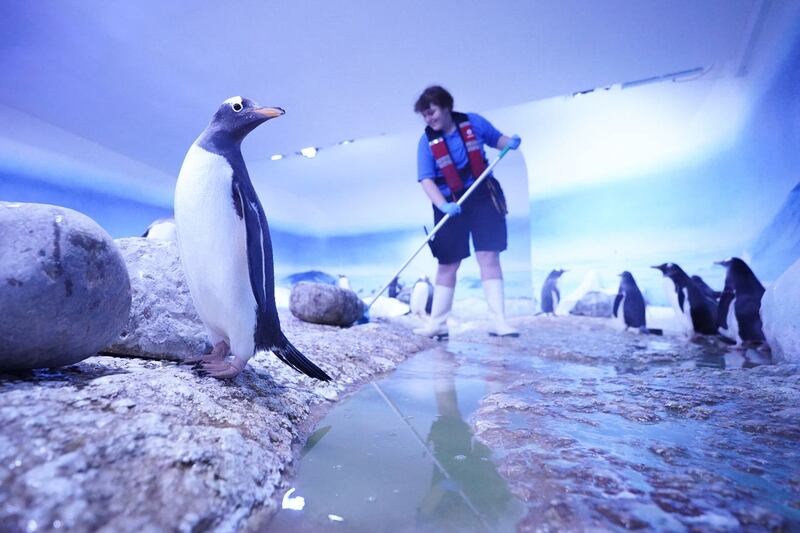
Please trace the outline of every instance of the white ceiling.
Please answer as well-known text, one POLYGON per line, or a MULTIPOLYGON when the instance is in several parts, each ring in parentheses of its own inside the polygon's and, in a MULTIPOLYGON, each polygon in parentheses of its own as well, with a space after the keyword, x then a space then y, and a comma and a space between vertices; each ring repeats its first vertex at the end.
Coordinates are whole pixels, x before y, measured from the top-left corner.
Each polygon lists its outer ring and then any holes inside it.
POLYGON ((5 2, 0 27, 0 103, 174 177, 185 152, 221 101, 238 94, 287 109, 287 115, 255 131, 249 143, 265 153, 289 153, 307 145, 328 146, 344 139, 369 137, 421 127, 411 108, 417 95, 427 84, 442 83, 455 94, 457 109, 484 111, 611 84, 741 59, 764 0, 513 0, 500 3, 448 0, 380 3, 373 0, 285 2, 249 1, 160 1, 110 2, 103 0, 5 2))

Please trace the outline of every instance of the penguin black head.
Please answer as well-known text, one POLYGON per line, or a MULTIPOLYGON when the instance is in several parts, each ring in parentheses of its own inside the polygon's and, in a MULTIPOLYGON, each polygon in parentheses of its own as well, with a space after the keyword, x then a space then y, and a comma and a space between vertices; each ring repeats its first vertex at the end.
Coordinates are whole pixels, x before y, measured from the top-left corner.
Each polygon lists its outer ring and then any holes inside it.
POLYGON ((752 270, 745 261, 737 257, 732 257, 725 260, 715 262, 715 264, 720 265, 728 269, 728 271, 740 276, 755 277, 755 275, 752 270))
POLYGON ((214 132, 215 137, 228 135, 233 142, 240 142, 254 129, 259 125, 273 118, 283 115, 285 111, 278 107, 261 107, 252 100, 238 96, 234 96, 225 100, 213 116, 208 128, 214 132))
POLYGON ((671 263, 664 263, 650 267, 661 271, 664 276, 668 276, 668 271, 673 264, 671 263))
POLYGON ((736 260, 741 261, 741 260, 737 258, 732 257, 724 260, 716 261, 713 263, 727 268, 728 267, 736 260))
POLYGON ((631 273, 628 271, 624 271, 618 275, 624 280, 622 281, 633 281, 633 277, 631 273))
POLYGON ((685 272, 680 266, 674 263, 665 263, 663 264, 651 267, 661 271, 664 276, 670 278, 673 282, 678 283, 685 284, 690 282, 688 275, 685 272))

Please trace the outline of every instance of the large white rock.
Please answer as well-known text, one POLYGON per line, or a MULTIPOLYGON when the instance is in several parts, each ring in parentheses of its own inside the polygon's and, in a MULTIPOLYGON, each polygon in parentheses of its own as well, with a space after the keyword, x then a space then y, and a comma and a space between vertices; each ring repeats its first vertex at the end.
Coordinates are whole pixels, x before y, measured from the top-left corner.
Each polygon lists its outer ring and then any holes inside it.
POLYGON ((179 360, 211 351, 205 330, 194 307, 180 262, 177 244, 169 240, 135 237, 116 240, 122 253, 130 276, 132 291, 132 302, 131 311, 122 332, 112 345, 103 350, 108 353, 159 359, 179 360))
POLYGON ((131 287, 123 258, 111 237, 89 217, 68 208, 42 204, 0 202, 0 370, 26 369, 69 365, 93 355, 118 336, 127 319, 131 303, 131 287))
POLYGON ((772 285, 768 287, 762 299, 761 312, 764 333, 768 343, 772 349, 774 359, 780 361, 800 362, 800 260, 798 260, 781 275, 772 285))

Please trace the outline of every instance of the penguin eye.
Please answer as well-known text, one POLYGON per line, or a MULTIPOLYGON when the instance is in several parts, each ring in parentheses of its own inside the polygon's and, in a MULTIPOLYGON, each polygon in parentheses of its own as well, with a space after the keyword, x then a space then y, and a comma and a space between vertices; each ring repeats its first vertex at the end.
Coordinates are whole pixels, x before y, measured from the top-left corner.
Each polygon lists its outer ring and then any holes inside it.
POLYGON ((234 111, 238 113, 238 112, 242 111, 243 107, 242 103, 236 102, 231 106, 234 111))

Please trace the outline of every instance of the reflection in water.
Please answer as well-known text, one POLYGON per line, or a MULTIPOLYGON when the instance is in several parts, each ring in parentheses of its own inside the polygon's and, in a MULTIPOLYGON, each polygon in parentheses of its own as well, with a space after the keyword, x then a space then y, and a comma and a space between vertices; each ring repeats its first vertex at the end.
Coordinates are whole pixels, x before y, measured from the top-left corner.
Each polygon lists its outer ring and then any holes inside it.
POLYGON ((455 382, 455 361, 453 355, 440 349, 436 354, 437 368, 434 391, 438 416, 431 425, 426 443, 436 462, 433 470, 430 489, 424 497, 418 509, 418 522, 433 527, 467 528, 474 525, 476 518, 488 528, 491 524, 495 524, 503 514, 511 497, 505 482, 499 475, 490 459, 491 451, 484 445, 474 440, 470 427, 464 420, 459 408, 455 382))
POLYGON ((490 459, 490 450, 474 440, 467 419, 496 385, 481 358, 489 354, 454 355, 442 349, 419 353, 375 386, 366 387, 338 405, 323 419, 303 449, 287 506, 278 512, 262 530, 303 532, 338 531, 396 531, 405 532, 476 531, 512 531, 525 512, 524 506, 512 495, 490 459))

